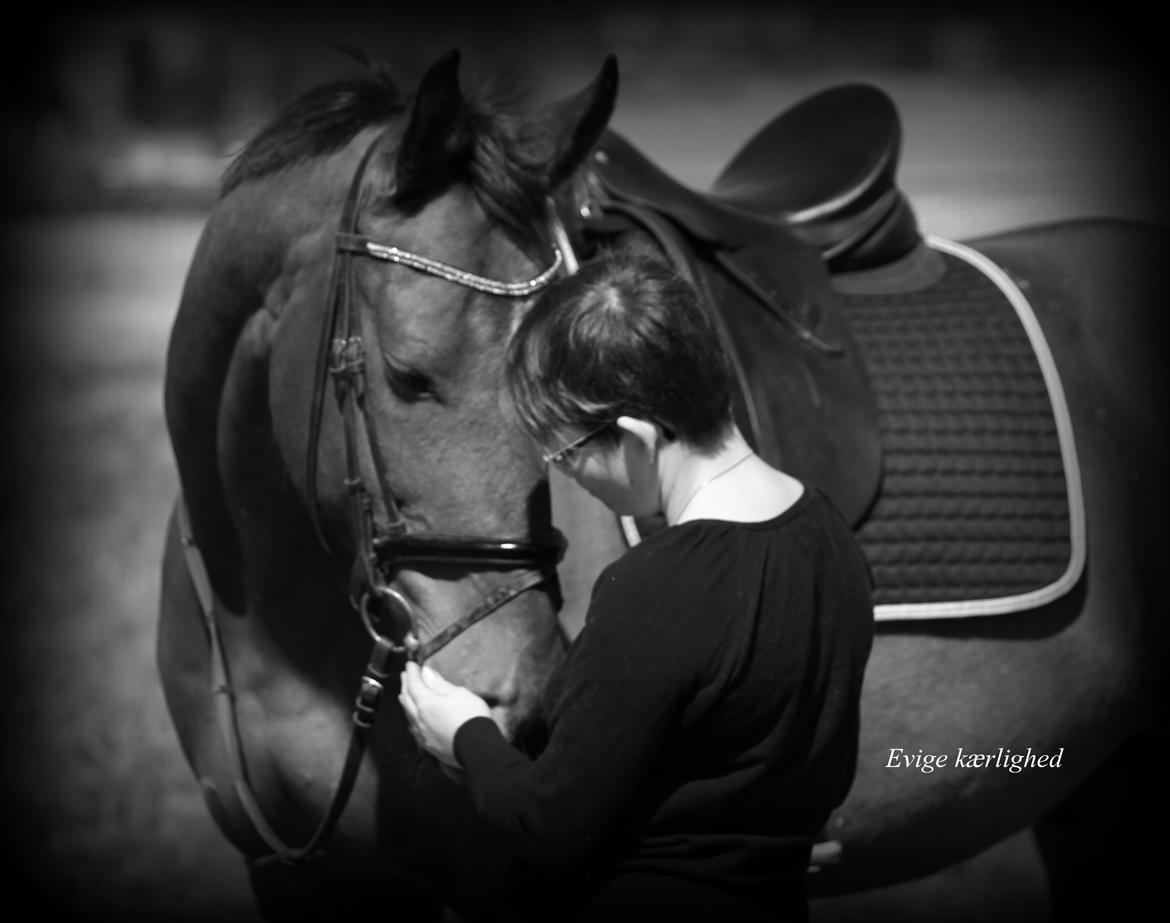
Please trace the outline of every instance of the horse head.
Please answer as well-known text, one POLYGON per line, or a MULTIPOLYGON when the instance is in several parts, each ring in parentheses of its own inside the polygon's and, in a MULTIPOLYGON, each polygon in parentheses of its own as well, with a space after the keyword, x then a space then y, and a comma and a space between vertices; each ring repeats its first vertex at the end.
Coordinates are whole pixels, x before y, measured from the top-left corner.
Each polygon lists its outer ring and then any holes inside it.
MULTIPOLYGON (((184 309, 173 333, 168 408, 185 493, 214 580, 243 609, 280 600, 284 611, 261 612, 311 666, 313 629, 295 634, 340 595, 352 623, 362 622, 373 639, 435 666, 486 698, 506 732, 518 734, 532 713, 545 678, 563 654, 555 565, 564 541, 552 527, 546 470, 527 438, 506 421, 501 403, 503 357, 508 338, 532 297, 561 271, 563 261, 555 241, 551 196, 586 156, 611 116, 616 90, 616 68, 611 58, 588 88, 536 111, 459 87, 457 52, 448 53, 426 73, 412 98, 384 100, 378 118, 367 118, 326 156, 281 155, 271 128, 244 151, 227 180, 237 205, 209 223, 198 260, 220 259, 216 280, 232 277, 223 267, 252 248, 251 263, 268 265, 268 276, 239 288, 264 291, 264 308, 243 320, 224 379, 215 425, 220 483, 207 488, 206 468, 184 460, 184 433, 197 413, 183 414, 184 309), (221 258, 211 255, 215 235, 237 238, 221 258), (273 575, 258 586, 257 567, 273 575)), ((317 101, 304 130, 337 133, 346 96, 317 101)), ((193 299, 201 271, 194 269, 184 300, 193 299)))
MULTIPOLYGON (((308 427, 286 430, 291 459, 305 458, 304 496, 322 541, 354 563, 350 594, 373 638, 396 639, 415 659, 429 660, 488 699, 506 730, 516 733, 561 651, 554 569, 564 542, 552 528, 546 475, 526 438, 507 424, 500 403, 502 359, 508 338, 529 300, 556 275, 562 261, 551 227, 550 195, 590 149, 612 110, 615 84, 611 62, 590 88, 531 119, 509 118, 464 97, 457 78, 458 54, 451 52, 426 72, 402 125, 386 128, 370 142, 351 183, 337 235, 325 321, 318 336, 315 386, 308 427)), ((305 419, 292 406, 287 420, 305 419)))

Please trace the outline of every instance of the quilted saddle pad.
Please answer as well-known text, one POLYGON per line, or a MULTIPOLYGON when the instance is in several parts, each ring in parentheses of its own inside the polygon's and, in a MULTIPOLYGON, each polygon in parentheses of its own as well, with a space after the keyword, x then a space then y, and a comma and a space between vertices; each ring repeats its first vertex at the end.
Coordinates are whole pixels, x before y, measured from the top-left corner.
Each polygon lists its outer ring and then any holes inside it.
POLYGON ((871 564, 875 583, 875 615, 878 620, 942 618, 1019 612, 1044 605, 1067 593, 1081 576, 1086 554, 1083 501, 1071 424, 1058 373, 1031 305, 1015 282, 988 258, 965 246, 931 236, 927 241, 945 263, 941 278, 921 291, 881 294, 840 294, 840 302, 864 358, 880 416, 884 461, 882 489, 856 534, 871 564))

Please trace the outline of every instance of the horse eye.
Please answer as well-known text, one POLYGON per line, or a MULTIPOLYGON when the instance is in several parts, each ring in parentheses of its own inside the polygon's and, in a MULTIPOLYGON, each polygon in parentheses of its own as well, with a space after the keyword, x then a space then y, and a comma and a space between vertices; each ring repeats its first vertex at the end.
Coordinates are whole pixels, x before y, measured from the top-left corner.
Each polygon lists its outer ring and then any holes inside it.
POLYGON ((384 357, 385 361, 386 379, 392 391, 402 400, 410 402, 435 398, 431 382, 427 376, 418 370, 396 364, 388 357, 384 357))

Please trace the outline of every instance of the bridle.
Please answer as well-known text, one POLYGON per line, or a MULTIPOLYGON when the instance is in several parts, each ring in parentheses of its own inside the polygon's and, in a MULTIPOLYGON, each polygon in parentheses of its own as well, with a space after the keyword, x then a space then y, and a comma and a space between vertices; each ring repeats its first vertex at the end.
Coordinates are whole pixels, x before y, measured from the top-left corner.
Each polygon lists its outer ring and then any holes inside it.
POLYGON ((327 380, 332 379, 343 426, 346 463, 345 485, 351 498, 350 517, 356 551, 349 599, 374 643, 356 697, 349 748, 331 802, 308 841, 301 847, 288 847, 266 820, 248 782, 225 655, 216 623, 214 602, 201 555, 191 535, 182 503, 179 508, 179 521, 189 569, 200 599, 212 647, 212 681, 221 723, 236 774, 234 789, 243 809, 272 853, 254 861, 295 864, 313 856, 339 820, 356 780, 395 654, 422 663, 471 627, 523 593, 545 583, 565 551, 565 538, 555 530, 538 537, 493 536, 410 530, 390 489, 385 460, 378 450, 376 422, 366 403, 365 349, 354 291, 353 264, 355 255, 393 262, 471 289, 506 298, 526 298, 551 283, 566 264, 571 272, 576 265, 563 227, 550 207, 555 258, 551 266, 527 281, 505 282, 479 276, 434 259, 375 242, 357 233, 363 178, 381 135, 365 151, 349 187, 336 236, 329 292, 318 351, 310 416, 305 482, 311 520, 323 548, 335 555, 322 526, 317 489, 318 459, 327 380), (475 608, 421 643, 413 634, 414 619, 411 604, 387 579, 386 574, 409 564, 449 563, 518 570, 516 578, 492 591, 475 608), (363 431, 373 460, 381 504, 379 510, 360 470, 359 439, 363 431))
POLYGON ((379 142, 377 138, 365 152, 352 180, 341 215, 325 315, 318 350, 311 410, 305 480, 309 511, 318 539, 326 550, 333 552, 322 525, 317 491, 319 446, 327 380, 331 378, 343 425, 347 474, 345 483, 351 498, 350 520, 357 549, 350 597, 375 643, 385 642, 391 653, 403 653, 421 663, 473 625, 525 591, 543 583, 550 569, 564 553, 564 537, 553 530, 541 537, 490 536, 410 531, 391 490, 385 460, 378 450, 376 421, 366 402, 366 363, 353 277, 355 255, 393 262, 474 290, 509 298, 528 298, 557 278, 564 261, 559 247, 554 247, 555 258, 551 266, 529 280, 509 283, 486 278, 424 256, 373 241, 357 233, 358 213, 365 170, 379 142), (491 593, 483 603, 423 643, 411 631, 414 621, 410 603, 386 581, 385 574, 411 563, 456 563, 476 567, 526 568, 515 581, 491 593), (379 510, 360 468, 359 439, 363 430, 374 464, 380 500, 379 510), (380 630, 387 623, 394 635, 380 630))

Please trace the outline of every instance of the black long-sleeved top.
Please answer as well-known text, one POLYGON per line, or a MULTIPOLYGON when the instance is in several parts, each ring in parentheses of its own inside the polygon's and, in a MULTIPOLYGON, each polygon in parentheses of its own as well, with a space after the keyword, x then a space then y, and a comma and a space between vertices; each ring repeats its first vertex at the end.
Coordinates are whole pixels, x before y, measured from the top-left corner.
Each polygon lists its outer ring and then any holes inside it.
POLYGON ((516 848, 523 863, 551 877, 585 875, 595 889, 619 874, 683 881, 749 897, 771 908, 788 910, 804 901, 803 880, 813 839, 850 786, 856 763, 860 687, 874 632, 868 568, 846 524, 825 496, 807 489, 794 505, 774 519, 753 524, 700 519, 663 529, 633 548, 599 575, 583 629, 546 687, 549 742, 535 761, 510 746, 490 719, 476 718, 460 727, 453 745, 478 812, 516 848))

